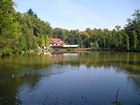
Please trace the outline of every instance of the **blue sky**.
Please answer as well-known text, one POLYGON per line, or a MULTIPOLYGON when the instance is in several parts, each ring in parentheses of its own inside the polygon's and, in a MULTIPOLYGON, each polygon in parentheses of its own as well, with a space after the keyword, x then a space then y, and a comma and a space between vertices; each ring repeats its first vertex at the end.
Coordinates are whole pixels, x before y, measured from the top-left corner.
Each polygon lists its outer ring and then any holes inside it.
POLYGON ((14 0, 15 4, 16 2, 16 7, 15 9, 20 12, 25 12, 30 8, 32 8, 34 12, 38 15, 38 17, 45 21, 49 22, 53 28, 58 27, 64 28, 67 29, 75 29, 84 30, 87 28, 107 28, 112 29, 117 25, 124 27, 127 22, 126 20, 131 17, 135 10, 140 9, 140 0, 14 0))

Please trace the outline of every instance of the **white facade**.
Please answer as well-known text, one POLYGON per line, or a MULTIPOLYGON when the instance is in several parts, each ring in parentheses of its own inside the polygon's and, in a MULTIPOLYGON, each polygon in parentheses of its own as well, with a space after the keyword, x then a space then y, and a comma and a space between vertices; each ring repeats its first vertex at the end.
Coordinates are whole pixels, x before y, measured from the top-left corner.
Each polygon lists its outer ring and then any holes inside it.
POLYGON ((67 48, 76 48, 80 45, 65 45, 62 47, 67 48))

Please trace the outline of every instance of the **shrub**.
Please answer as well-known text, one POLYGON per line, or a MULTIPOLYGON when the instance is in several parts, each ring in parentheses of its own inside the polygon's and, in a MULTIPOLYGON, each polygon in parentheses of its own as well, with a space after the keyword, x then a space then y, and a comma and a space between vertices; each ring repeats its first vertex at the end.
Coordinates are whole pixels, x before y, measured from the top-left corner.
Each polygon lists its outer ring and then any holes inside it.
POLYGON ((12 55, 13 50, 10 48, 6 47, 2 49, 2 56, 12 55))

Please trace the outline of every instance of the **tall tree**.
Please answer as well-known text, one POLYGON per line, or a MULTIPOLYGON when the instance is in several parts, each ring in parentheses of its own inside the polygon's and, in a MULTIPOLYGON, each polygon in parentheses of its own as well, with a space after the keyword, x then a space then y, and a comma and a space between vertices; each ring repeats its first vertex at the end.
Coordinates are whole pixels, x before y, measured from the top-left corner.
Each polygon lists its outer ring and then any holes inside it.
POLYGON ((137 36, 137 44, 140 45, 140 10, 136 10, 134 14, 131 16, 133 17, 128 19, 128 23, 125 28, 125 30, 129 37, 130 41, 131 48, 137 47, 132 45, 134 45, 134 36, 135 36, 133 32, 134 30, 137 36))
POLYGON ((19 29, 19 25, 16 20, 16 13, 13 7, 14 4, 13 4, 12 0, 1 0, 0 3, 0 9, 1 7, 0 12, 0 34, 5 35, 9 35, 9 37, 15 37, 19 35, 20 35, 19 29))
POLYGON ((126 49, 129 50, 130 48, 129 41, 129 37, 126 33, 125 35, 126 39, 126 49))
POLYGON ((8 51, 8 52, 13 53, 14 53, 14 51, 16 48, 18 41, 19 37, 21 36, 21 32, 19 23, 15 20, 17 20, 16 13, 13 7, 14 5, 12 0, 1 0, 0 3, 0 35, 2 40, 0 42, 1 46, 2 45, 4 46, 0 47, 1 52, 3 52, 3 54, 8 51))
POLYGON ((121 32, 119 32, 119 35, 118 38, 119 36, 118 40, 119 48, 122 48, 123 44, 122 46, 123 42, 122 43, 123 39, 121 32))
POLYGON ((122 26, 116 26, 114 27, 118 30, 116 31, 120 31, 121 27, 122 26))
POLYGON ((45 40, 44 35, 41 35, 41 46, 44 47, 45 47, 45 40))
POLYGON ((133 49, 136 49, 137 48, 138 38, 137 40, 137 35, 135 31, 133 31, 132 36, 132 43, 133 49))
POLYGON ((48 36, 47 35, 45 38, 45 44, 46 48, 49 48, 49 43, 50 45, 49 40, 48 36))

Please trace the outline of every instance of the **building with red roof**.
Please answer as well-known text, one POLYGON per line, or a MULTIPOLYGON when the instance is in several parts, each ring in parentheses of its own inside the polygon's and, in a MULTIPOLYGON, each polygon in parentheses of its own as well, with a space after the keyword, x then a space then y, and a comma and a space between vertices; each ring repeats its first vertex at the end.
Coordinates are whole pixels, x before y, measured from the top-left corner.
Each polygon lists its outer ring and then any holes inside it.
POLYGON ((50 43, 50 47, 63 47, 65 44, 61 39, 57 38, 51 38, 49 39, 50 43))
POLYGON ((77 45, 66 45, 61 39, 57 38, 49 38, 50 46, 52 48, 77 48, 79 46, 77 45))

